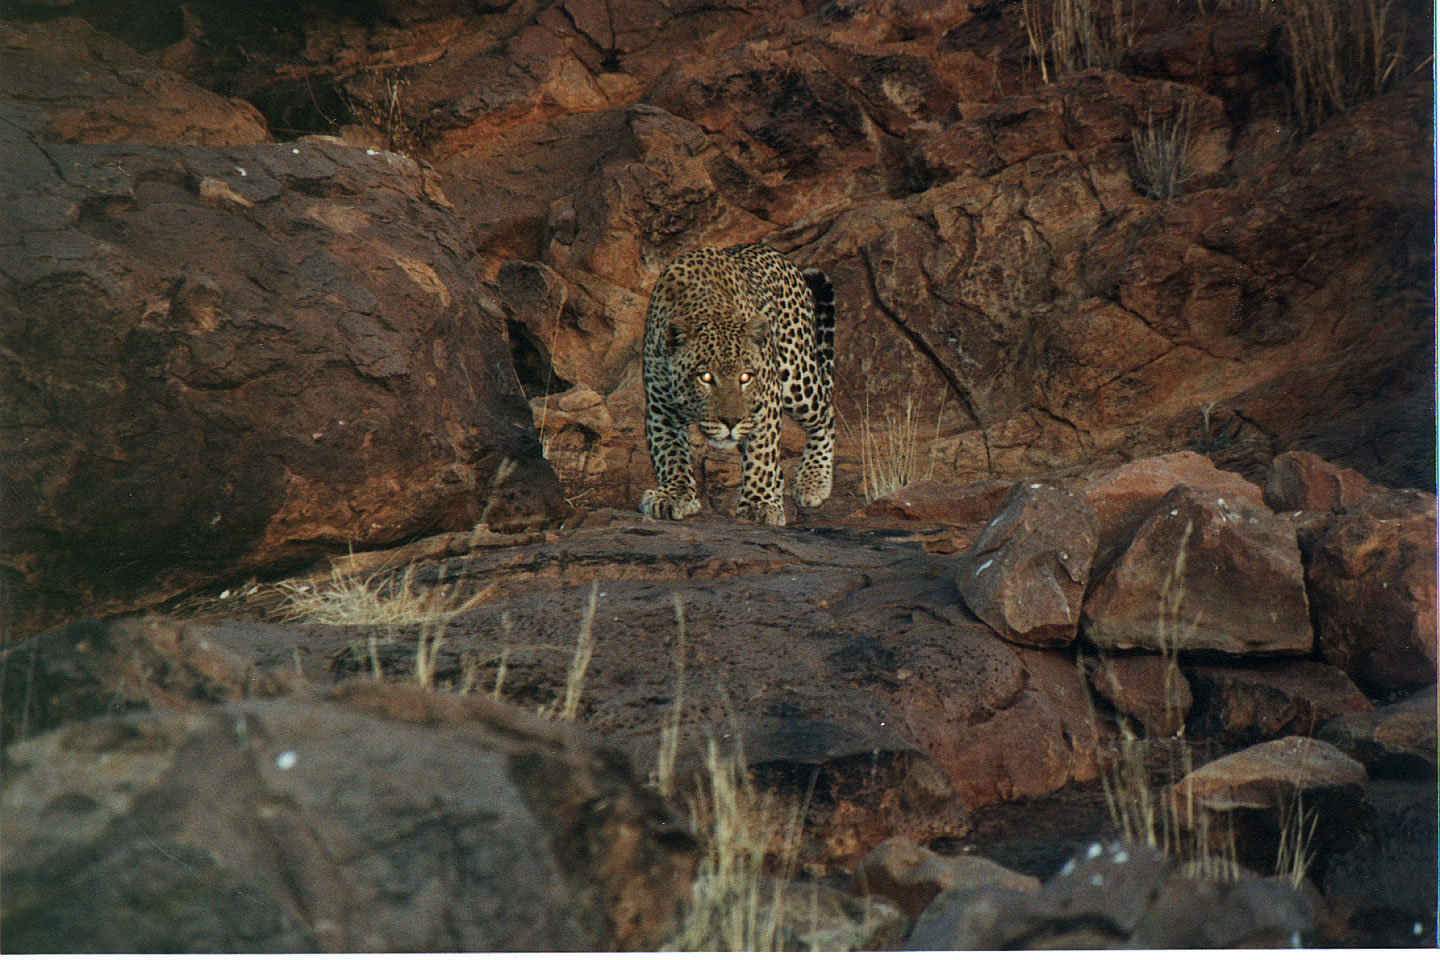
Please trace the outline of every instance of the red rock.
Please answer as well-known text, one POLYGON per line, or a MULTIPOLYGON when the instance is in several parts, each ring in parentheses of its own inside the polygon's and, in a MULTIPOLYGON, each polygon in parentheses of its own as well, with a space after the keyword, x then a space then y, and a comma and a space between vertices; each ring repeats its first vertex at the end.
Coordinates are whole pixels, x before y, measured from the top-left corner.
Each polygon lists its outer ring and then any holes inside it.
POLYGON ((905 682, 896 693, 896 703, 920 748, 946 772, 960 800, 971 807, 1048 794, 1070 783, 1093 782, 1098 776, 1095 719, 1069 652, 1010 646, 990 636, 991 645, 978 643, 971 631, 965 631, 962 659, 937 658, 937 664, 955 671, 951 684, 905 682))
POLYGON ((1333 744, 1374 772, 1383 773, 1417 768, 1433 770, 1437 762, 1436 689, 1434 685, 1396 703, 1335 718, 1324 725, 1315 736, 1333 744))
POLYGON ((1165 656, 1143 655, 1105 656, 1090 668, 1089 675, 1091 684, 1099 695, 1121 713, 1138 721, 1147 737, 1168 737, 1177 734, 1185 726, 1193 701, 1190 683, 1174 661, 1165 656))
MULTIPOLYGON (((566 285, 553 358, 568 388, 583 384, 603 396, 616 432, 565 459, 564 482, 602 505, 630 508, 650 466, 640 439, 639 332, 653 271, 684 248, 763 239, 834 278, 841 317, 837 346, 840 381, 866 385, 838 402, 847 421, 913 401, 921 423, 938 422, 944 479, 1010 479, 1198 446, 1249 470, 1297 444, 1387 484, 1427 485, 1434 476, 1430 289, 1419 273, 1389 268, 1427 259, 1425 196, 1431 188, 1430 87, 1418 75, 1293 144, 1276 137, 1274 112, 1252 103, 1257 65, 1273 58, 1273 25, 1265 18, 1226 15, 1147 25, 1122 73, 1092 71, 1038 87, 1020 72, 1018 10, 871 0, 835 5, 680 4, 547 0, 526 12, 497 0, 482 5, 441 3, 364 20, 256 14, 272 30, 244 31, 203 6, 190 10, 189 75, 262 103, 277 129, 315 115, 315 92, 353 103, 381 103, 386 82, 404 79, 404 117, 478 241, 474 270, 489 284, 509 260, 543 265, 566 285), (1133 129, 1189 105, 1197 189, 1162 207, 1142 197, 1133 180, 1133 129)), ((837 490, 854 487, 859 439, 841 436, 837 490)))
POLYGON ((1096 539, 1096 522, 1088 504, 1072 490, 1048 483, 1025 481, 1014 486, 987 527, 959 560, 956 579, 961 595, 974 613, 1008 641, 1035 646, 1064 646, 1074 639, 1096 539))
POLYGON ((980 856, 941 856, 921 847, 904 837, 892 837, 874 848, 856 864, 851 883, 852 892, 863 895, 879 896, 896 903, 912 921, 920 915, 931 901, 942 891, 994 887, 1023 891, 1039 890, 1040 880, 1010 870, 980 856))
POLYGON ((1190 729, 1199 734, 1219 737, 1230 743, 1250 743, 1291 735, 1313 736, 1327 721, 1342 715, 1372 709, 1372 705, 1343 672, 1327 664, 1303 660, 1238 665, 1190 664, 1185 671, 1195 695, 1195 706, 1190 715, 1190 729))
POLYGON ((1308 653, 1313 645, 1302 567, 1293 529, 1255 501, 1179 485, 1163 498, 1135 533, 1128 547, 1093 587, 1084 605, 1080 629, 1088 640, 1106 649, 1211 650, 1234 654, 1308 653))
POLYGON ((1000 481, 978 481, 964 485, 933 480, 923 480, 909 484, 894 492, 870 502, 858 513, 868 517, 902 519, 961 526, 989 521, 996 513, 1013 484, 1000 481))
POLYGON ((1125 546, 1143 521, 1175 486, 1182 485, 1228 498, 1232 501, 1247 500, 1258 505, 1264 501, 1260 488, 1236 474, 1217 469, 1208 458, 1189 450, 1131 462, 1094 478, 1086 484, 1085 493, 1096 513, 1100 526, 1100 541, 1096 561, 1097 570, 1111 562, 1125 546))
POLYGON ((1244 808, 1272 807, 1292 800, 1298 794, 1303 798, 1308 792, 1335 790, 1359 798, 1369 780, 1363 767, 1330 744, 1307 737, 1290 736, 1257 745, 1212 761, 1191 772, 1175 786, 1176 792, 1213 811, 1221 812, 1244 808))
POLYGON ((1396 690, 1415 690, 1434 682, 1436 671, 1436 500, 1433 495, 1417 491, 1381 491, 1332 520, 1319 543, 1307 574, 1314 611, 1319 650, 1324 658, 1349 674, 1362 689, 1378 694, 1396 690))
POLYGON ((217 578, 317 556, 348 543, 381 545, 442 528, 516 528, 553 521, 566 511, 554 473, 541 456, 528 407, 514 377, 502 322, 481 313, 479 287, 468 259, 469 230, 440 193, 433 172, 401 157, 317 142, 237 147, 41 146, 42 132, 13 123, 0 126, 0 150, 10 157, 5 218, 25 243, 8 254, 0 289, 0 364, 7 411, 0 429, 8 492, 0 501, 0 562, 16 585, 5 613, 16 631, 39 628, 80 610, 106 612, 151 603, 217 578))
POLYGON ((1300 511, 1337 511, 1356 505, 1375 491, 1364 476, 1354 470, 1341 468, 1305 451, 1289 451, 1275 458, 1266 479, 1264 493, 1265 503, 1277 512, 1300 511))

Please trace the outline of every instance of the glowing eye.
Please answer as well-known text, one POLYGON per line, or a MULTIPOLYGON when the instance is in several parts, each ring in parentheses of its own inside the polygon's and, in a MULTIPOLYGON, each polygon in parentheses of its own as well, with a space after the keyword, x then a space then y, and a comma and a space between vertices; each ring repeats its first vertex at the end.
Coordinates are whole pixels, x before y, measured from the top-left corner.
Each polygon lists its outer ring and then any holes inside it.
POLYGON ((713 380, 713 374, 707 371, 707 372, 701 374, 698 379, 703 383, 710 384, 713 380))
POLYGON ((752 379, 752 375, 748 372, 744 372, 739 375, 738 379, 741 384, 748 383, 752 379))

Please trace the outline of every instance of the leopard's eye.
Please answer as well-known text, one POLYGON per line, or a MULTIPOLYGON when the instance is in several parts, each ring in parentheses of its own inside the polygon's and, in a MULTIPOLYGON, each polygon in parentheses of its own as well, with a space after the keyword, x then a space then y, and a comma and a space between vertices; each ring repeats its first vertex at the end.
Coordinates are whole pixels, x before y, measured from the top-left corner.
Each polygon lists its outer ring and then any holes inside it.
POLYGON ((706 384, 710 384, 713 380, 713 373, 706 371, 698 376, 699 381, 706 384))
POLYGON ((747 372, 743 372, 739 375, 738 379, 741 384, 745 384, 749 382, 752 378, 751 374, 747 372))

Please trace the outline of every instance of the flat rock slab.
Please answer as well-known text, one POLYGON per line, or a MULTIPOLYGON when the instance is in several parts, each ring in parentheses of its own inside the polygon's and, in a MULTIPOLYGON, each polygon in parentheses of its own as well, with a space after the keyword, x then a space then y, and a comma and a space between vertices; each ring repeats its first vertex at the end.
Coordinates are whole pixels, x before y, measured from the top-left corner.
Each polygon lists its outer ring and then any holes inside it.
MULTIPOLYGON (((1011 646, 967 613, 953 581, 953 562, 931 556, 907 535, 832 529, 771 529, 731 521, 670 523, 622 519, 543 540, 421 561, 412 568, 415 590, 445 589, 457 605, 483 593, 478 604, 450 620, 434 658, 436 683, 490 695, 500 680, 501 698, 534 709, 553 709, 561 700, 594 586, 593 650, 578 701, 577 720, 625 750, 641 773, 656 771, 662 730, 678 716, 677 782, 684 788, 699 768, 709 739, 742 747, 760 781, 803 795, 815 777, 811 819, 824 828, 824 861, 848 865, 897 831, 925 841, 964 835, 973 806, 1047 793, 1097 776, 1090 711, 1072 656, 1011 646)), ((311 628, 305 636, 305 663, 330 662, 332 679, 380 673, 408 682, 414 674, 421 629, 311 628), (370 663, 369 636, 375 636, 376 664, 370 663)), ((284 671, 295 650, 293 628, 251 631, 235 620, 214 636, 256 662, 284 671)))
POLYGON ((699 845, 655 794, 640 789, 620 756, 580 730, 542 721, 508 704, 427 693, 413 686, 362 684, 338 688, 325 696, 242 701, 184 715, 161 711, 72 725, 11 745, 0 806, 6 825, 3 841, 6 946, 16 952, 390 951, 653 950, 667 934, 693 873, 699 845))
POLYGON ((1368 781, 1364 768, 1332 745, 1311 738, 1291 736, 1257 745, 1212 761, 1189 774, 1176 785, 1176 792, 1191 795, 1196 803, 1215 811, 1275 807, 1308 794, 1333 791, 1356 795, 1362 794, 1368 781))

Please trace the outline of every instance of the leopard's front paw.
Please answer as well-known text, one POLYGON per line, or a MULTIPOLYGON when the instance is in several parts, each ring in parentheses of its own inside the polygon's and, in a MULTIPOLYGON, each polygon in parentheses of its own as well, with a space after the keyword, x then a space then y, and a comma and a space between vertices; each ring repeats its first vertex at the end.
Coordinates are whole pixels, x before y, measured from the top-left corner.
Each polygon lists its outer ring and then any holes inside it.
POLYGON ((792 495, 799 506, 807 508, 818 507, 826 501, 832 492, 832 465, 828 459, 818 459, 803 463, 795 478, 792 495))
POLYGON ((736 512, 737 517, 771 525, 786 526, 786 520, 783 504, 763 502, 747 503, 743 501, 737 505, 736 512))
POLYGON ((679 520, 696 513, 700 510, 700 503, 694 493, 684 497, 677 497, 657 489, 649 489, 643 493, 640 503, 640 512, 647 517, 654 519, 679 520))
POLYGON ((797 482, 794 497, 797 504, 802 507, 811 508, 820 506, 827 500, 831 492, 831 485, 827 477, 822 484, 818 482, 808 486, 797 482))

